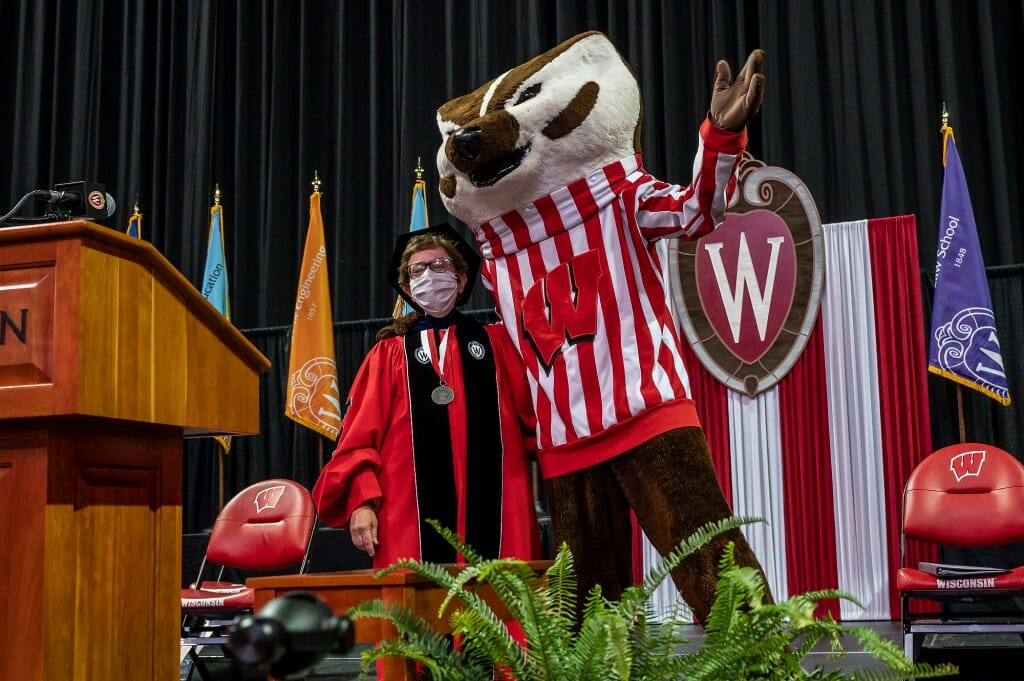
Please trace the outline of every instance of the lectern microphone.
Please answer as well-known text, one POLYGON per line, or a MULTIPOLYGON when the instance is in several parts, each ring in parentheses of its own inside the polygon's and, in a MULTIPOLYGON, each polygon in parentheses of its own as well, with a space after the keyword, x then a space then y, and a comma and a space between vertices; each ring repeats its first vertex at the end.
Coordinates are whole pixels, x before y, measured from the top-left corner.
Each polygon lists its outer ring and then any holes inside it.
POLYGON ((41 190, 35 194, 38 198, 41 192, 51 205, 53 212, 64 218, 82 217, 94 219, 108 218, 114 214, 116 207, 113 197, 104 191, 103 185, 82 181, 55 184, 53 191, 41 190))
POLYGON ((104 191, 103 185, 84 181, 56 184, 52 190, 34 190, 24 195, 8 213, 0 217, 0 227, 54 220, 67 220, 78 217, 93 219, 109 218, 115 213, 116 205, 113 197, 104 191), (29 217, 16 217, 15 215, 27 201, 33 198, 46 201, 48 208, 44 215, 29 217))

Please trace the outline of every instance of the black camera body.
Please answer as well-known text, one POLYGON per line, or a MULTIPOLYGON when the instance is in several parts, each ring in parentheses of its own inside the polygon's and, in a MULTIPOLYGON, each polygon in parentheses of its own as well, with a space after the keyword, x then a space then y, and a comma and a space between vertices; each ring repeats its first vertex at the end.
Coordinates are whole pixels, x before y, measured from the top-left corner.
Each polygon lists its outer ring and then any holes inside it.
POLYGON ((301 679, 328 653, 347 653, 354 645, 354 625, 348 618, 335 616, 328 605, 313 593, 302 591, 294 591, 268 602, 258 613, 237 617, 229 636, 228 647, 239 664, 245 679, 260 679, 269 675, 277 679, 301 679))

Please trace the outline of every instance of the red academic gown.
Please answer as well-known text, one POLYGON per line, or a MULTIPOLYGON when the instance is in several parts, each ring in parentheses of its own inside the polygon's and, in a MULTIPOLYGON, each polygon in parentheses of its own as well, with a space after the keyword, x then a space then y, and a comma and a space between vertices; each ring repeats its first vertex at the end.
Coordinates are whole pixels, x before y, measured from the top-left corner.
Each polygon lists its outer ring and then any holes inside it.
MULTIPOLYGON (((347 527, 352 512, 364 504, 376 504, 379 543, 373 560, 374 568, 387 567, 400 558, 420 559, 421 531, 434 533, 433 529, 422 524, 413 450, 408 356, 404 336, 383 339, 373 347, 365 359, 350 390, 349 401, 336 450, 317 480, 313 493, 321 519, 329 525, 347 527)), ((529 390, 518 354, 500 325, 485 325, 485 330, 495 359, 501 450, 500 475, 500 556, 529 560, 539 557, 539 534, 525 452, 533 439, 523 434, 533 426, 529 390)), ((452 528, 465 537, 467 486, 475 483, 467 478, 467 406, 463 375, 463 359, 452 334, 445 356, 443 379, 455 392, 454 400, 447 405, 455 495, 458 501, 457 526, 452 528)), ((430 400, 429 391, 418 390, 413 399, 430 400)))

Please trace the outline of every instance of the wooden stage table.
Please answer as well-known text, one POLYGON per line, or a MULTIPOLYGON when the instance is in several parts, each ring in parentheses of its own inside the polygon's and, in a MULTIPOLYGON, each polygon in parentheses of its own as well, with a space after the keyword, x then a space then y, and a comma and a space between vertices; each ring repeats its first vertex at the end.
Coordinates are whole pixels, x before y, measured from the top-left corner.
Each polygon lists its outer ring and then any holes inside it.
MULTIPOLYGON (((246 580, 246 585, 254 589, 254 611, 258 613, 261 608, 273 599, 296 590, 310 591, 323 599, 336 615, 344 615, 351 608, 367 600, 379 599, 386 603, 396 603, 406 607, 432 624, 441 633, 450 633, 448 621, 453 605, 439 618, 437 613, 447 593, 447 589, 420 575, 404 569, 375 579, 376 569, 364 569, 341 572, 278 576, 253 577, 246 580)), ((354 622, 355 643, 372 644, 395 636, 395 628, 385 620, 366 618, 354 622)), ((412 678, 412 666, 401 659, 387 658, 382 661, 383 681, 404 681, 412 678)), ((496 598, 492 589, 488 585, 480 593, 502 619, 508 619, 508 612, 496 598)), ((553 561, 528 561, 529 566, 538 574, 547 570, 553 561)), ((450 570, 458 570, 460 566, 451 565, 450 570)))

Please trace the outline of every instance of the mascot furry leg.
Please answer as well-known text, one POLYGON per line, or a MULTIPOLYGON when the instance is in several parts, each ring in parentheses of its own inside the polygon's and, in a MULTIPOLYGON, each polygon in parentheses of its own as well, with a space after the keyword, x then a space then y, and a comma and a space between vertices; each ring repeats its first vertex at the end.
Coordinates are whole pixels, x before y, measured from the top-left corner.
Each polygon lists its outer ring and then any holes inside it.
MULTIPOLYGON (((557 538, 567 543, 575 557, 580 603, 595 584, 601 584, 603 597, 616 600, 625 588, 633 583, 632 536, 629 514, 630 507, 654 546, 663 555, 668 555, 675 547, 678 538, 686 538, 704 524, 731 516, 731 512, 721 491, 702 429, 689 427, 667 432, 626 453, 597 466, 547 480, 553 522, 557 538)), ((727 542, 734 542, 736 564, 760 568, 757 558, 740 531, 734 530, 719 536, 687 559, 672 572, 673 582, 699 621, 705 622, 714 600, 718 560, 727 542)))

